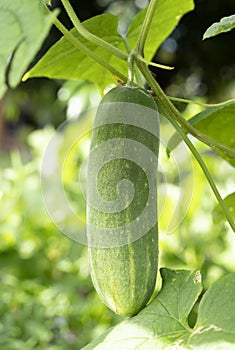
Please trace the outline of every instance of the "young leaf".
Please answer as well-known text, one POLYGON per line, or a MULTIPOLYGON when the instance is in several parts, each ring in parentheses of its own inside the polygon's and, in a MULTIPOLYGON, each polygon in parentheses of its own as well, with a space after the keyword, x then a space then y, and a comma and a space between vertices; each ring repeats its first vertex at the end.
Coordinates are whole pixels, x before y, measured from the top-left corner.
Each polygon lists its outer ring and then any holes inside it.
MULTIPOLYGON (((170 34, 177 25, 184 14, 194 9, 194 4, 193 0, 159 0, 157 8, 149 33, 146 43, 145 50, 145 57, 147 60, 151 60, 159 47, 163 42, 170 34)), ((147 9, 144 9, 135 17, 130 26, 127 36, 128 41, 131 48, 134 48, 137 38, 147 9)))
POLYGON ((217 35, 223 33, 230 31, 234 28, 235 28, 235 15, 230 15, 232 16, 224 17, 220 20, 220 21, 213 24, 207 29, 203 36, 203 40, 217 35))
POLYGON ((52 24, 52 19, 56 14, 45 15, 42 0, 28 0, 10 1, 0 0, 0 80, 0 97, 3 95, 7 88, 7 84, 14 88, 20 81, 23 74, 39 49, 49 30, 52 24))
POLYGON ((235 350, 235 272, 224 277, 211 286, 204 295, 199 305, 198 318, 194 329, 190 328, 187 321, 188 316, 200 293, 202 288, 199 272, 190 273, 189 271, 173 271, 166 269, 161 269, 161 273, 163 278, 163 286, 157 297, 144 309, 136 316, 123 322, 116 326, 110 329, 100 337, 81 350, 118 350, 122 349, 137 350, 174 349, 187 350, 199 350, 210 349, 217 350, 224 349, 235 350))
MULTIPOLYGON (((235 149, 235 140, 234 136, 235 128, 235 103, 229 103, 222 106, 209 108, 203 111, 196 115, 192 118, 187 121, 197 129, 207 135, 221 144, 226 146, 232 149, 235 149)), ((174 149, 182 140, 176 132, 169 141, 168 144, 168 153, 174 149)), ((229 157, 227 153, 223 153, 222 151, 215 148, 214 150, 225 159, 232 165, 235 166, 235 158, 229 157)))
MULTIPOLYGON (((27 77, 38 77, 45 76, 50 78, 79 80, 84 79, 96 83, 101 89, 114 82, 114 77, 101 66, 92 59, 72 45, 68 38, 62 37, 56 44, 52 46, 37 64, 27 73, 27 77)), ((83 22, 84 27, 92 33, 124 51, 125 47, 122 38, 117 31, 118 25, 118 19, 116 16, 109 14, 98 15, 83 22)), ((108 52, 83 38, 74 28, 70 31, 77 39, 100 57, 104 59, 106 62, 115 67, 126 75, 127 69, 127 64, 114 56, 113 56, 108 52)))

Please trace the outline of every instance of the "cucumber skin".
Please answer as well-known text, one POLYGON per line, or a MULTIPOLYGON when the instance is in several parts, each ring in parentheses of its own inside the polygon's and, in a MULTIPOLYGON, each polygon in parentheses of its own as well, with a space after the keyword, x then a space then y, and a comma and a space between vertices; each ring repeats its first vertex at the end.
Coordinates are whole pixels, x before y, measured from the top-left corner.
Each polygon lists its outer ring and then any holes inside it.
MULTIPOLYGON (((158 267, 158 229, 157 223, 143 236, 135 241, 119 247, 104 248, 88 246, 89 263, 92 281, 97 292, 104 304, 116 313, 123 316, 132 316, 136 314, 146 305, 154 290, 155 286, 158 267)), ((157 108, 154 100, 146 91, 139 88, 121 87, 117 87, 108 92, 101 101, 101 104, 110 103, 111 113, 113 113, 112 102, 125 102, 138 104, 156 110, 157 108)), ((101 143, 110 138, 109 127, 103 129, 99 128, 93 130, 91 145, 91 150, 101 143)), ((102 222, 103 218, 102 213, 98 212, 92 212, 88 206, 87 215, 87 222, 102 222)), ((159 141, 154 138, 149 140, 145 137, 147 147, 152 149, 156 156, 158 156, 159 141)), ((119 137, 123 130, 117 123, 117 129, 112 131, 111 137, 119 137)), ((138 130, 131 130, 133 139, 140 139, 143 144, 144 142, 139 134, 138 130)), ((117 170, 112 168, 113 164, 106 172, 104 176, 108 177, 117 170)), ((100 114, 98 109, 96 116, 96 120, 101 120, 105 117, 100 114)), ((133 209, 126 208, 127 216, 133 216, 133 209)), ((153 176, 156 176, 157 170, 157 164, 153 164, 153 176)), ((89 171, 92 171, 92 164, 88 164, 88 179, 89 177, 89 171)), ((156 185, 154 196, 157 203, 157 183, 156 185)), ((119 173, 124 174, 124 168, 121 168, 119 163, 119 173)), ((141 194, 143 185, 137 182, 141 194)), ((125 218, 119 225, 126 225, 125 218)), ((127 134, 120 137, 129 137, 127 134)), ((123 147, 121 143, 119 147, 123 147)), ((116 185, 114 182, 114 189, 116 185)))

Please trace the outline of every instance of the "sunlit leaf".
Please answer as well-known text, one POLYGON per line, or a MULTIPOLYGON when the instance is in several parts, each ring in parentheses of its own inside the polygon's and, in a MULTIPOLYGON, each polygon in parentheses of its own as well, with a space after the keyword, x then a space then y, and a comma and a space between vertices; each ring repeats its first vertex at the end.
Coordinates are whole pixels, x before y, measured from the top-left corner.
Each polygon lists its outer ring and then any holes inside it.
MULTIPOLYGON (((155 16, 151 25, 146 44, 145 49, 145 53, 146 59, 151 60, 159 47, 163 42, 171 33, 175 27, 176 27, 183 15, 190 11, 194 9, 194 0, 159 0, 155 16)), ((129 43, 132 49, 135 44, 143 22, 146 12, 146 8, 137 15, 130 26, 127 36, 129 43)))
MULTIPOLYGON (((115 81, 114 77, 106 70, 91 58, 75 47, 71 43, 67 38, 62 37, 27 74, 27 77, 46 76, 50 78, 78 80, 87 80, 95 83, 102 89, 110 83, 115 81)), ((123 40, 117 31, 118 25, 118 19, 116 16, 109 14, 103 14, 89 19, 83 22, 84 27, 92 33, 100 37, 106 41, 119 48, 125 50, 123 40)), ((108 52, 83 38, 74 28, 70 31, 77 39, 105 61, 116 68, 124 74, 127 72, 127 65, 112 55, 108 52)))

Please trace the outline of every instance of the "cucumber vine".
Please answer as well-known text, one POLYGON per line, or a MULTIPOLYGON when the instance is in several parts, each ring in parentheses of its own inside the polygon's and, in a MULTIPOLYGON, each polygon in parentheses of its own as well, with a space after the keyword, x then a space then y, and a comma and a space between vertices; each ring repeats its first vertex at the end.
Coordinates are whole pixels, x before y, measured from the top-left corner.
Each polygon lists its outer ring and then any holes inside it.
MULTIPOLYGON (((151 0, 148 6, 144 20, 134 49, 130 51, 130 47, 125 37, 123 39, 127 52, 123 52, 111 44, 91 33, 85 28, 78 18, 68 0, 61 0, 63 5, 78 33, 88 41, 100 47, 114 55, 119 59, 127 62, 128 70, 127 77, 119 71, 101 58, 91 50, 69 31, 64 26, 58 19, 54 19, 54 23, 57 27, 73 45, 93 59, 111 73, 117 81, 130 85, 136 84, 135 77, 137 82, 140 83, 139 75, 141 74, 144 78, 146 82, 151 88, 155 94, 160 113, 171 123, 178 132, 194 156, 206 177, 211 188, 231 228, 235 233, 235 224, 226 205, 221 196, 207 167, 201 156, 187 135, 188 133, 192 135, 202 142, 210 147, 221 151, 231 158, 235 158, 235 150, 220 143, 208 136, 195 129, 189 122, 182 117, 171 101, 179 101, 187 103, 191 102, 199 104, 201 103, 167 96, 153 77, 147 66, 152 65, 167 69, 173 69, 169 67, 155 63, 147 62, 144 56, 144 49, 146 41, 151 25, 152 21, 157 10, 158 0, 151 0)), ((218 106, 234 100, 230 100, 216 105, 218 106)), ((201 104, 208 107, 215 105, 201 104)))

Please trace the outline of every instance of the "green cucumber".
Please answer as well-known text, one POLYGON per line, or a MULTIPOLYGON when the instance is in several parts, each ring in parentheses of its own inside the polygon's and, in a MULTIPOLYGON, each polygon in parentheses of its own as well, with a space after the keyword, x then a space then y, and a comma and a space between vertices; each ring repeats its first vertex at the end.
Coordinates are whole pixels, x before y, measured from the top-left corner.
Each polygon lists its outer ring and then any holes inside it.
POLYGON ((145 306, 152 294, 155 286, 158 266, 158 237, 157 214, 157 167, 159 144, 159 121, 156 104, 151 95, 141 88, 120 86, 109 91, 102 100, 97 111, 92 135, 88 168, 87 191, 87 231, 89 262, 92 280, 95 288, 102 301, 112 310, 118 314, 125 316, 132 316, 136 314, 145 306))

